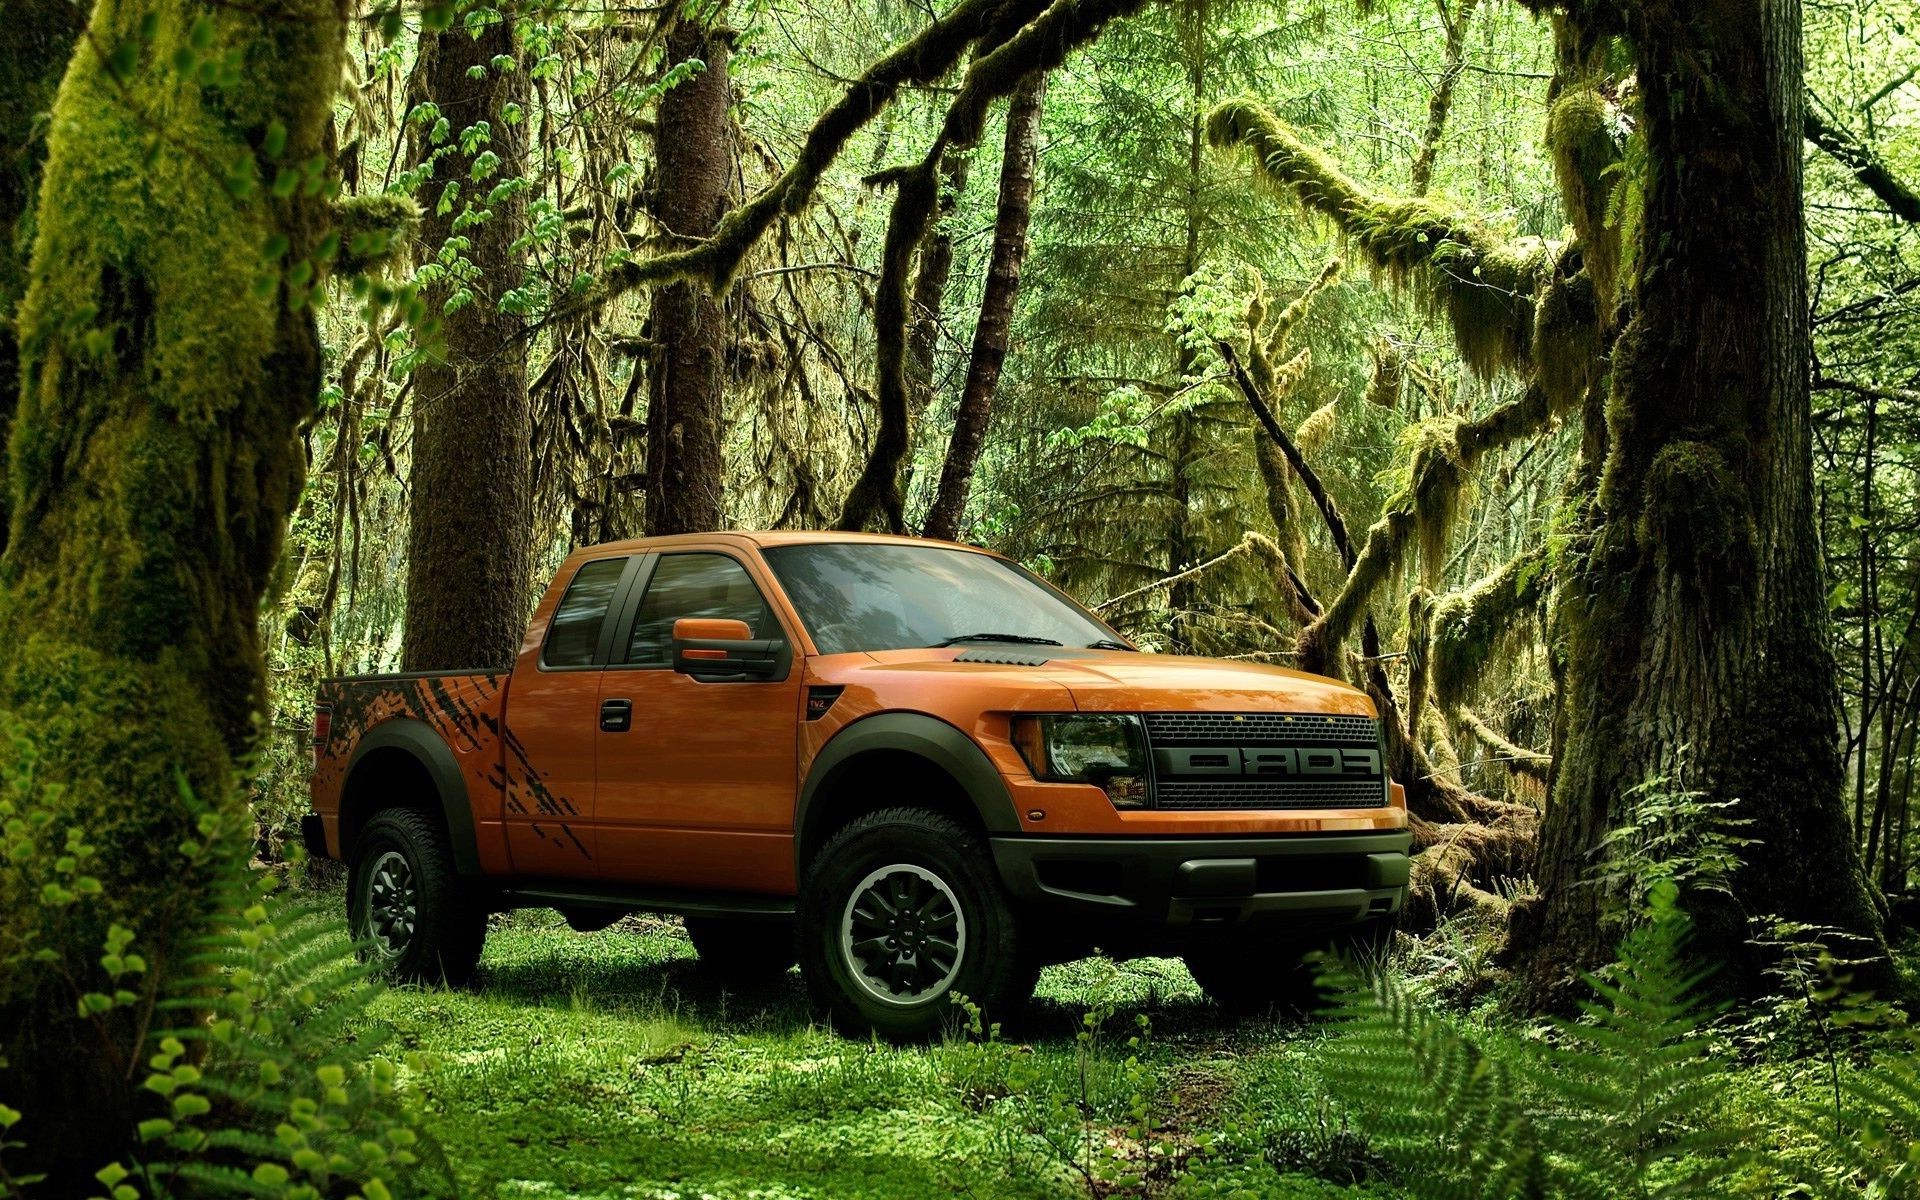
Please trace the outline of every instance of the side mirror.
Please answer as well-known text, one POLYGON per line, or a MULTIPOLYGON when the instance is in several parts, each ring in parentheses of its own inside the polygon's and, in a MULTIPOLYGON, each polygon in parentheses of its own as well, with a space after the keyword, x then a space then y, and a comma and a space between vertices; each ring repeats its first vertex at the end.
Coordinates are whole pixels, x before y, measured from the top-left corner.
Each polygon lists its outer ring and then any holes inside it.
POLYGON ((776 674, 782 660, 783 640, 777 638, 755 639, 749 626, 744 621, 718 618, 681 618, 675 621, 672 632, 672 661, 675 672, 706 679, 766 679, 776 674))

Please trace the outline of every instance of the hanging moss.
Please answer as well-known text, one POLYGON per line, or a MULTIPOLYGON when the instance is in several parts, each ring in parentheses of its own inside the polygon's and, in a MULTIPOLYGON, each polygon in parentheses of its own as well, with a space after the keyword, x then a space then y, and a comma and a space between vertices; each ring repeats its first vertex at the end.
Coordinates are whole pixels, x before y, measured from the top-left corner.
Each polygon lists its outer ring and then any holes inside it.
POLYGON ((1409 593, 1404 639, 1408 708, 1412 712, 1424 712, 1429 695, 1431 618, 1434 601, 1432 594, 1426 587, 1414 587, 1409 593))
POLYGON ((1303 452, 1315 454, 1327 444, 1337 426, 1338 396, 1316 409, 1302 420, 1296 432, 1296 440, 1303 452))
POLYGON ((1449 537, 1470 477, 1459 435, 1462 422, 1456 417, 1440 417, 1421 422, 1409 430, 1411 443, 1410 506, 1415 516, 1415 535, 1418 542, 1423 581, 1429 586, 1436 584, 1444 569, 1449 537))
POLYGON ((1366 256, 1370 263, 1397 285, 1423 280, 1429 301, 1448 316, 1462 359, 1484 379, 1504 370, 1523 371, 1532 363, 1533 301, 1556 250, 1537 239, 1506 240, 1448 202, 1428 197, 1394 197, 1372 194, 1344 173, 1331 157, 1309 145, 1257 101, 1236 98, 1217 106, 1207 118, 1208 140, 1217 147, 1244 147, 1252 154, 1263 176, 1311 211, 1330 219, 1366 256))
POLYGON ((1536 548, 1514 558, 1498 570, 1465 589, 1441 596, 1433 604, 1431 619, 1431 678, 1435 699, 1444 709, 1455 710, 1467 701, 1487 661, 1520 617, 1536 609, 1545 593, 1547 580, 1545 548, 1536 548))
POLYGON ((1608 97, 1590 81, 1564 89, 1549 110, 1546 136, 1566 212, 1585 253, 1587 265, 1600 295, 1612 296, 1619 256, 1618 227, 1609 227, 1606 219, 1612 182, 1609 172, 1620 161, 1621 147, 1614 134, 1618 123, 1608 97))
POLYGON ((338 249, 331 265, 334 275, 348 277, 373 272, 385 267, 413 235, 421 219, 421 208, 411 197, 398 193, 345 197, 334 206, 332 218, 338 249))
POLYGON ((1396 409, 1399 404, 1407 366, 1405 356, 1399 348, 1387 338, 1379 338, 1373 350, 1373 368, 1364 398, 1369 404, 1386 409, 1396 409))
POLYGON ((1594 281, 1577 252, 1562 255, 1541 295, 1537 306, 1535 340, 1538 348, 1536 378, 1555 414, 1577 412, 1604 375, 1604 339, 1594 281))
MULTIPOLYGON (((1276 358, 1286 350, 1292 331, 1309 310, 1318 296, 1339 281, 1342 269, 1342 261, 1336 257, 1328 262, 1314 281, 1276 315, 1271 324, 1261 331, 1267 354, 1276 358)), ((1253 328, 1260 329, 1259 323, 1253 322, 1253 328)))
POLYGON ((1723 602, 1750 587, 1755 569, 1753 514, 1748 491, 1729 466, 1724 455, 1711 444, 1695 441, 1674 441, 1662 447, 1653 458, 1645 476, 1643 504, 1635 530, 1636 540, 1666 560, 1678 576, 1689 581, 1710 601, 1723 602))

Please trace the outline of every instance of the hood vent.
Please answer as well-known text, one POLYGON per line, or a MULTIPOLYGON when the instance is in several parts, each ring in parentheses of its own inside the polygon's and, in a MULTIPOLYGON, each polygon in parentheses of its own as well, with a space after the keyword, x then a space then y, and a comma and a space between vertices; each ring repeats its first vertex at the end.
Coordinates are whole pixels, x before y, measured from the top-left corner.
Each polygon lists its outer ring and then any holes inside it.
POLYGON ((1028 651, 997 649, 968 649, 957 655, 953 662, 1026 666, 1045 666, 1050 660, 1049 656, 1028 651))

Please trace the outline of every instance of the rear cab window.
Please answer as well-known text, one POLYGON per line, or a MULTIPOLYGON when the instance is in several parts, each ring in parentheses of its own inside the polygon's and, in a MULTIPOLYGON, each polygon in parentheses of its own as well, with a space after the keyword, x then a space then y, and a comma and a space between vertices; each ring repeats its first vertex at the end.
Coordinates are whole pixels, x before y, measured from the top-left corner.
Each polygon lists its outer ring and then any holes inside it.
POLYGON ((541 658, 542 667, 587 667, 595 664, 604 627, 628 562, 626 557, 593 560, 583 564, 575 574, 549 623, 541 658))

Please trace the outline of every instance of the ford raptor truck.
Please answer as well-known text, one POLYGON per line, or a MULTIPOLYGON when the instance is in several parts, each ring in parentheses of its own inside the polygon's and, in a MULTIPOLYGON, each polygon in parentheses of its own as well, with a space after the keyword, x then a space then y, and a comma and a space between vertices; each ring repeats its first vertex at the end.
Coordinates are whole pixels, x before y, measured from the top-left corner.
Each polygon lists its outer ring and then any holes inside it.
POLYGON ((1376 709, 1365 693, 1332 680, 1263 665, 1142 652, 1063 593, 1007 558, 968 546, 878 535, 740 532, 652 538, 580 549, 565 561, 533 615, 512 670, 337 677, 320 685, 314 710, 312 808, 302 827, 310 853, 348 864, 347 920, 363 946, 403 979, 458 982, 476 968, 490 911, 548 905, 585 931, 638 911, 680 914, 703 966, 733 980, 800 967, 814 999, 844 1027, 906 1037, 939 1029, 961 994, 994 1013, 1023 1003, 1042 965, 1091 953, 1182 955, 1200 985, 1226 1006, 1278 999, 1307 950, 1376 933, 1404 903, 1410 835, 1402 788, 1387 777, 1376 709))

